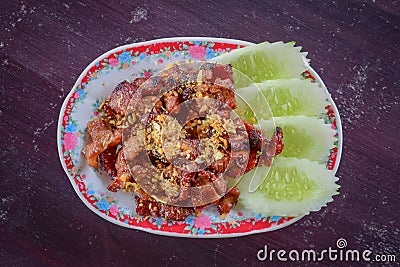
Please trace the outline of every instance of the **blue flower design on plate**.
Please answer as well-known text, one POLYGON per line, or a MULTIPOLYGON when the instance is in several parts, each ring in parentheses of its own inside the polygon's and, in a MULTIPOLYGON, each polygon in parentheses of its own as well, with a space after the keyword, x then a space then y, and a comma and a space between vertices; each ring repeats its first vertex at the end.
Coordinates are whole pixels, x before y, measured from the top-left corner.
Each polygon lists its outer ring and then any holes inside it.
POLYGON ((215 55, 214 50, 210 49, 211 48, 206 48, 206 57, 205 55, 206 59, 208 59, 213 58, 215 55))
POLYGON ((100 199, 97 203, 97 205, 100 211, 101 210, 108 210, 110 206, 110 204, 104 199, 100 199))
POLYGON ((269 218, 269 222, 273 223, 272 222, 278 223, 279 221, 282 217, 280 216, 270 216, 269 218))
POLYGON ((98 109, 100 105, 100 101, 97 100, 95 104, 94 103, 94 108, 97 110, 98 109))
POLYGON ((259 214, 258 214, 255 216, 256 220, 261 220, 263 216, 262 215, 260 212, 259 214))
POLYGON ((189 215, 185 220, 186 223, 190 225, 193 225, 194 224, 194 220, 195 216, 193 215, 189 215))
POLYGON ((77 132, 77 126, 73 124, 70 124, 66 126, 66 128, 65 132, 73 133, 77 132))
POLYGON ((144 60, 146 56, 146 54, 145 53, 141 53, 139 57, 140 60, 144 60))
POLYGON ((124 52, 120 54, 118 58, 119 62, 123 63, 127 63, 130 62, 131 58, 131 56, 129 52, 124 52))

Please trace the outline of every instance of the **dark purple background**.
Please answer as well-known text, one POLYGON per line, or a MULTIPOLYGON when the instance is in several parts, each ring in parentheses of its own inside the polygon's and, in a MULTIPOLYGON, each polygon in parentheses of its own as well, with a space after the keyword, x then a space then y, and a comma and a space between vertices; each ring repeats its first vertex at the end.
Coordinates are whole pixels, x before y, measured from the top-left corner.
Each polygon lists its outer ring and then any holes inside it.
POLYGON ((46 1, 1 1, 0 50, 1 57, 0 138, 1 177, 0 196, 0 266, 106 266, 174 265, 191 264, 198 266, 211 265, 255 265, 257 251, 267 244, 270 249, 313 249, 320 250, 336 246, 337 238, 346 238, 349 249, 370 249, 375 254, 396 254, 398 264, 400 243, 399 228, 400 214, 399 195, 399 159, 400 106, 399 81, 400 5, 398 1, 267 1, 262 5, 256 1, 174 1, 169 3, 159 0, 148 2, 136 1, 68 2, 46 1), (295 224, 278 231, 237 238, 204 240, 158 236, 117 226, 102 219, 89 210, 77 196, 59 162, 56 141, 57 119, 63 100, 84 68, 99 55, 119 45, 158 38, 176 36, 208 36, 240 39, 253 42, 270 41, 295 41, 310 53, 311 63, 324 80, 338 106, 343 121, 344 133, 343 157, 337 174, 340 178, 341 194, 325 208, 304 218, 295 224))

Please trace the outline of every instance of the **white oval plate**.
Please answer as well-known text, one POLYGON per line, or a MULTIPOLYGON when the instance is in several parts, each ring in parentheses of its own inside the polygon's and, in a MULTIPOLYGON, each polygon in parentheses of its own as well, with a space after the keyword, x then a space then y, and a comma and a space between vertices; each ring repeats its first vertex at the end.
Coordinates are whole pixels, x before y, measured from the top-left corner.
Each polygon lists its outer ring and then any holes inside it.
MULTIPOLYGON (((181 37, 154 40, 140 43, 131 44, 119 47, 105 53, 93 61, 80 75, 71 91, 66 98, 61 109, 58 124, 57 141, 60 160, 65 171, 75 191, 88 208, 101 217, 113 223, 126 227, 164 235, 190 237, 232 237, 276 230, 296 222, 302 217, 281 217, 277 216, 265 217, 260 214, 255 214, 239 205, 232 210, 225 219, 221 219, 215 207, 206 208, 198 217, 191 215, 183 222, 167 221, 162 218, 143 218, 135 213, 135 202, 131 193, 122 192, 114 193, 107 190, 107 186, 110 181, 109 177, 102 174, 89 167, 81 152, 84 145, 84 139, 87 122, 97 115, 97 109, 103 99, 109 96, 116 85, 125 79, 133 80, 137 77, 149 76, 172 63, 193 60, 204 60, 253 43, 230 39, 199 37, 181 37)), ((330 99, 331 105, 327 110, 326 119, 330 121, 337 130, 337 141, 331 150, 327 164, 327 168, 335 173, 339 165, 342 148, 342 133, 340 117, 334 102, 330 99)), ((315 71, 310 66, 307 75, 316 80, 326 90, 324 83, 315 71)))

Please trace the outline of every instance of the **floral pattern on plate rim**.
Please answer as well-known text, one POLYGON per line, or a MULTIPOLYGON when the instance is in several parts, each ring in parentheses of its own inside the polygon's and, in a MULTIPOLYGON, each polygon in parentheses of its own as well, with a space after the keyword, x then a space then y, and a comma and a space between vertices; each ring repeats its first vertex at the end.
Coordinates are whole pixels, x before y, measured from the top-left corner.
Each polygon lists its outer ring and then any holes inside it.
MULTIPOLYGON (((79 81, 65 101, 61 110, 58 135, 60 158, 69 177, 75 189, 87 206, 99 215, 112 222, 124 226, 160 234, 188 236, 235 236, 277 229, 294 222, 301 218, 272 216, 266 218, 260 214, 249 216, 244 215, 240 210, 233 210, 225 219, 221 219, 218 214, 201 214, 197 216, 191 215, 184 221, 168 221, 162 218, 144 218, 136 214, 132 209, 119 205, 118 197, 110 195, 106 188, 104 192, 98 190, 90 183, 86 183, 87 173, 79 163, 80 155, 85 136, 85 128, 79 126, 73 115, 75 106, 81 104, 86 105, 88 93, 85 89, 92 81, 113 71, 122 71, 131 68, 135 68, 135 73, 133 77, 149 77, 158 70, 147 66, 172 63, 183 58, 187 61, 196 60, 205 60, 244 46, 233 42, 226 42, 204 38, 193 38, 193 40, 179 41, 173 40, 155 41, 150 44, 136 44, 120 49, 115 52, 97 59, 79 81), (141 68, 141 65, 146 65, 146 68, 141 68)), ((333 106, 326 106, 327 113, 324 120, 339 132, 337 128, 337 115, 333 106)), ((337 140, 330 152, 327 169, 334 170, 337 163, 339 145, 337 140)), ((97 99, 91 105, 91 118, 97 115, 97 111, 102 99, 97 99)), ((314 81, 317 80, 310 71, 306 71, 303 76, 314 81)))

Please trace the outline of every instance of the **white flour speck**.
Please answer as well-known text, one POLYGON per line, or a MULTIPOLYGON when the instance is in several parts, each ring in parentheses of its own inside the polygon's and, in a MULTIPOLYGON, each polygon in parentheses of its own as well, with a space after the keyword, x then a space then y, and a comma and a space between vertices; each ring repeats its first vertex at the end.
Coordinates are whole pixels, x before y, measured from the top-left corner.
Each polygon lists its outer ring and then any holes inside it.
POLYGON ((14 199, 10 196, 9 197, 3 198, 1 199, 0 206, 0 221, 5 221, 7 219, 7 215, 10 208, 10 203, 13 202, 14 199))
POLYGON ((349 123, 352 123, 359 119, 363 113, 361 110, 365 105, 364 96, 364 91, 366 83, 368 78, 367 73, 369 66, 365 65, 366 66, 354 66, 351 71, 355 72, 355 73, 352 79, 349 84, 340 85, 337 92, 341 95, 345 92, 350 92, 352 96, 351 98, 341 98, 340 101, 342 103, 341 107, 342 113, 343 120, 349 123))
MULTIPOLYGON (((21 2, 22 4, 19 10, 14 12, 12 12, 12 16, 10 16, 10 20, 9 25, 11 25, 12 28, 15 28, 18 23, 20 23, 27 14, 27 10, 26 5, 22 2, 21 2)), ((7 30, 9 33, 11 30, 11 29, 7 27, 4 29, 7 30)))
POLYGON ((43 128, 38 127, 34 132, 34 136, 32 140, 32 142, 34 145, 34 149, 36 152, 39 151, 38 147, 37 140, 44 131, 48 129, 54 122, 54 120, 51 121, 44 124, 43 128))
POLYGON ((132 14, 132 18, 129 23, 134 23, 138 22, 142 20, 147 20, 148 18, 147 19, 148 10, 143 7, 138 7, 130 14, 132 14))
POLYGON ((58 105, 55 103, 50 103, 49 106, 53 109, 57 107, 58 105))
POLYGON ((6 217, 8 212, 7 210, 0 210, 0 221, 4 221, 8 218, 6 217))

